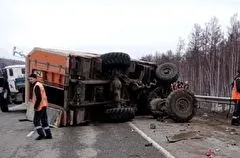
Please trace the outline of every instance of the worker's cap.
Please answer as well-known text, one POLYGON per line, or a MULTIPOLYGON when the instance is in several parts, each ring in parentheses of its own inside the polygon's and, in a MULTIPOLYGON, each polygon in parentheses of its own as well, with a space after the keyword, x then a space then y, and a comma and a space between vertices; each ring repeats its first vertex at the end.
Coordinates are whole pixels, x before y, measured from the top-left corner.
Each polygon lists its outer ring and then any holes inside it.
POLYGON ((29 75, 29 77, 33 78, 37 78, 37 75, 32 73, 32 74, 29 75))

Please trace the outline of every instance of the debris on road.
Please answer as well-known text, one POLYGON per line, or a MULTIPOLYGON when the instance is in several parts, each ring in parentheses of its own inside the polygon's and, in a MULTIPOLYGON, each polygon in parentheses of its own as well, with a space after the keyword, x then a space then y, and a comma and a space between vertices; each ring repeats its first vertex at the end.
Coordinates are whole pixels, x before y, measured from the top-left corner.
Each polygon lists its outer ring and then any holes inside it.
POLYGON ((199 132, 195 131, 190 131, 188 132, 187 132, 176 134, 172 136, 166 136, 167 139, 169 143, 173 143, 178 141, 192 139, 200 139, 203 137, 199 135, 199 132))
POLYGON ((233 146, 235 146, 238 145, 234 142, 230 144, 233 146))
POLYGON ((209 114, 205 113, 201 116, 204 117, 205 117, 205 118, 209 116, 207 115, 209 114))
POLYGON ((26 119, 20 119, 17 121, 22 122, 26 122, 24 121, 28 122, 26 121, 32 122, 30 120, 26 119))
POLYGON ((129 155, 130 158, 139 158, 142 157, 136 154, 132 154, 134 155, 129 155))
POLYGON ((236 132, 236 129, 232 128, 231 130, 232 132, 236 132))
POLYGON ((150 125, 150 129, 156 129, 156 125, 152 123, 150 125))
POLYGON ((228 132, 229 132, 229 128, 227 126, 225 131, 228 132))
POLYGON ((152 146, 152 143, 148 143, 144 145, 147 147, 152 146))
POLYGON ((158 121, 166 123, 174 123, 174 119, 173 121, 169 116, 165 116, 163 117, 158 117, 157 120, 158 121))
POLYGON ((238 133, 234 132, 230 132, 231 135, 236 135, 238 133))
POLYGON ((232 128, 229 128, 227 126, 225 131, 230 133, 232 135, 238 135, 238 133, 236 129, 232 128))
POLYGON ((148 119, 144 120, 145 117, 138 117, 134 120, 134 124, 145 133, 152 139, 159 144, 168 151, 174 155, 180 158, 199 158, 197 157, 206 158, 210 158, 206 154, 209 148, 214 151, 214 155, 211 155, 215 158, 226 157, 238 158, 240 153, 240 144, 237 142, 240 142, 240 128, 231 126, 229 122, 232 120, 228 119, 224 119, 225 115, 214 115, 208 114, 208 118, 203 118, 202 115, 204 113, 197 113, 199 114, 190 121, 192 122, 182 123, 173 123, 157 122, 157 124, 155 120, 148 119), (150 129, 149 126, 152 123, 156 124, 156 130, 150 129), (229 132, 234 132, 237 133, 233 135, 229 132))
POLYGON ((207 157, 208 155, 208 158, 213 158, 214 154, 214 153, 215 152, 210 149, 209 148, 206 154, 207 157))

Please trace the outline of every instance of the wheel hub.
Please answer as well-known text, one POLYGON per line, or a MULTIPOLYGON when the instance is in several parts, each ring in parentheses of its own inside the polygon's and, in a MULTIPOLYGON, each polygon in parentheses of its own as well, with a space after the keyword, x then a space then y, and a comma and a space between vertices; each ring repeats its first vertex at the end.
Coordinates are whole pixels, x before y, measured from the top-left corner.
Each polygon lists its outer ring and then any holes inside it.
POLYGON ((170 69, 166 68, 163 70, 164 74, 169 74, 170 73, 170 69))
POLYGON ((177 105, 176 107, 179 112, 186 112, 189 108, 189 103, 186 99, 182 98, 180 98, 179 100, 178 98, 177 105))

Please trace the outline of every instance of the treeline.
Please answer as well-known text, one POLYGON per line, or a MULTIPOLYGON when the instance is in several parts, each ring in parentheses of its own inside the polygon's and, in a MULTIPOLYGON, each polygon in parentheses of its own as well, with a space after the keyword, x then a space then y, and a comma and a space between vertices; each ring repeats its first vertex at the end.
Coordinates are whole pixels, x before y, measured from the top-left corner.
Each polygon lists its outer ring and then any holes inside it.
POLYGON ((147 55, 141 58, 143 60, 156 62, 160 64, 161 63, 170 61, 176 64, 180 72, 180 76, 179 80, 188 81, 190 85, 190 89, 196 94, 202 95, 225 96, 229 96, 231 89, 231 83, 233 79, 237 72, 238 68, 240 69, 240 21, 237 14, 234 14, 230 19, 230 23, 226 31, 224 32, 221 27, 216 17, 214 17, 208 22, 203 26, 199 26, 201 25, 195 23, 188 42, 186 45, 184 39, 179 39, 177 50, 174 52, 170 50, 164 53, 157 53, 153 55, 147 55))

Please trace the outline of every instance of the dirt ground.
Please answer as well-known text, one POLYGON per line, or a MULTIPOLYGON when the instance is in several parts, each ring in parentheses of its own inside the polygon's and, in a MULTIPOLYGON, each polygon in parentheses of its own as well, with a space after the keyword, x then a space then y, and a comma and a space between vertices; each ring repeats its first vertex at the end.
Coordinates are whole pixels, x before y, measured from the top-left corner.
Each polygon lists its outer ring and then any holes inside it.
POLYGON ((170 120, 165 120, 164 122, 158 121, 149 116, 140 116, 135 118, 133 122, 136 126, 169 152, 177 158, 205 158, 209 157, 220 158, 240 158, 240 127, 232 126, 230 124, 230 118, 226 119, 226 115, 219 115, 210 113, 197 113, 199 114, 190 121, 191 122, 185 123, 175 123, 170 120), (173 135, 179 135, 175 139, 171 139, 173 135), (179 140, 171 143, 167 140, 179 140), (183 140, 180 140, 180 138, 188 138, 183 140))

